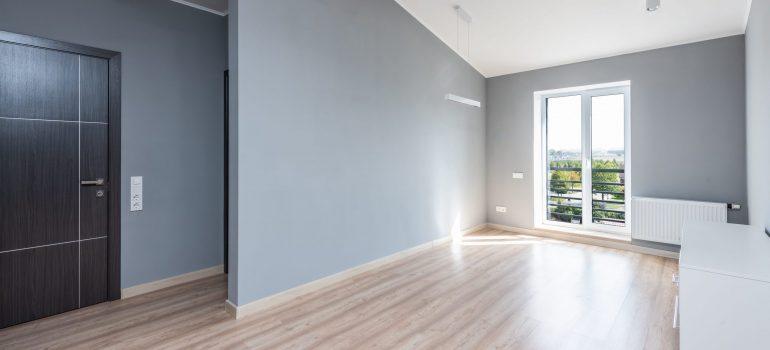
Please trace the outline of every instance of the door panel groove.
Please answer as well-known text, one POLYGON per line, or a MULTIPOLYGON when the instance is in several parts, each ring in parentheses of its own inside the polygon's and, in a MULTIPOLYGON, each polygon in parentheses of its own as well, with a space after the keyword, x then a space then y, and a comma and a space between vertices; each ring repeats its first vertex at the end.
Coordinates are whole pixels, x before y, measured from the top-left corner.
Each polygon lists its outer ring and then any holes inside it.
POLYGON ((77 243, 72 243, 16 252, 7 254, 0 254, 0 287, 4 290, 0 295, 0 327, 16 324, 68 311, 77 308, 78 292, 76 283, 77 279, 77 243))
POLYGON ((0 250, 4 251, 77 239, 77 170, 77 124, 57 124, 38 122, 25 122, 6 120, 0 120, 0 198, 0 250))
POLYGON ((83 239, 64 242, 54 243, 50 244, 31 247, 28 247, 10 250, 2 251, 0 251, 0 254, 27 250, 40 248, 60 245, 74 243, 83 242, 98 239, 104 239, 109 237, 105 234, 104 236, 100 236, 92 238, 83 239))
POLYGON ((69 120, 65 120, 43 119, 25 118, 15 117, 0 117, 0 119, 12 120, 33 121, 53 122, 74 123, 93 124, 97 124, 108 125, 108 123, 104 122, 85 121, 69 120))

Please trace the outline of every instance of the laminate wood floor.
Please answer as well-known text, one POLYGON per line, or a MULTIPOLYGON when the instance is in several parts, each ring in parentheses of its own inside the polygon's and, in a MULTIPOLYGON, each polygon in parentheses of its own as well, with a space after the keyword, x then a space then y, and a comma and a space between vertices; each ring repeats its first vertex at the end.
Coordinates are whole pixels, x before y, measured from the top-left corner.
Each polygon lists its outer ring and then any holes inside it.
POLYGON ((69 348, 98 349, 150 349, 154 348, 187 349, 249 348, 258 349, 358 349, 362 348, 419 349, 678 349, 678 332, 672 328, 675 290, 670 278, 677 268, 676 260, 605 248, 487 230, 465 238, 461 243, 443 244, 327 287, 292 302, 276 306, 264 312, 235 321, 225 311, 226 277, 218 276, 124 300, 102 304, 6 329, 0 331, 0 349, 69 348))

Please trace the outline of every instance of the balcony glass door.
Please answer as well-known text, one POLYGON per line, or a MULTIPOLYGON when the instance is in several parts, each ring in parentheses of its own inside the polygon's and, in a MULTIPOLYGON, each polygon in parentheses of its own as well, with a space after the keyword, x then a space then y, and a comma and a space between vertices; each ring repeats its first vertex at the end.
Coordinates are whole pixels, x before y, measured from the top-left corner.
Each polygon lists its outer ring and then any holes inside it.
POLYGON ((625 130, 625 94, 613 94, 609 95, 590 96, 591 128, 591 209, 592 215, 591 222, 595 224, 625 227, 625 222, 625 130))
POLYGON ((547 118, 546 128, 548 174, 547 189, 547 220, 566 223, 579 224, 583 223, 583 173, 582 110, 582 100, 581 95, 551 97, 546 100, 547 118))
POLYGON ((543 97, 545 178, 544 182, 544 223, 603 231, 625 231, 626 223, 628 176, 627 172, 628 106, 628 87, 620 87, 580 91, 543 97))

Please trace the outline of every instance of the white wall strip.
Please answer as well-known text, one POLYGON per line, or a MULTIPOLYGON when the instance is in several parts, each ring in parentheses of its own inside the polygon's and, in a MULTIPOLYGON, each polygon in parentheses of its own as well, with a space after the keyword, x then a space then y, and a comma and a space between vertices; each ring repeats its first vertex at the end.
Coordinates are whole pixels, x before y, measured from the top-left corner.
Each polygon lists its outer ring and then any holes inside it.
POLYGON ((475 107, 481 107, 481 102, 474 100, 466 98, 452 94, 446 94, 444 99, 448 100, 468 105, 475 107))
POLYGON ((219 11, 200 5, 186 1, 182 0, 171 0, 171 1, 201 10, 221 16, 227 16, 228 14, 226 11, 224 12, 219 11))

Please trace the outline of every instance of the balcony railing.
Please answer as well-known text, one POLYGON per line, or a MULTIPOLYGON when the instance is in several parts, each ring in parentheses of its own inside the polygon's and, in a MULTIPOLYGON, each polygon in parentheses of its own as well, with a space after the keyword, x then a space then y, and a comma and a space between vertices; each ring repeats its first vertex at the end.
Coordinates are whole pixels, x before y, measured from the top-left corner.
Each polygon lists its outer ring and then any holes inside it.
MULTIPOLYGON (((592 183, 591 205, 592 209, 592 221, 596 223, 617 226, 625 226, 625 192, 624 169, 616 169, 596 168, 591 171, 595 174, 618 174, 618 182, 597 181, 592 183)), ((582 181, 572 180, 550 179, 548 189, 548 212, 550 220, 566 222, 581 223, 582 219, 582 181)), ((576 167, 550 167, 551 175, 555 171, 582 173, 582 168, 576 167)))

